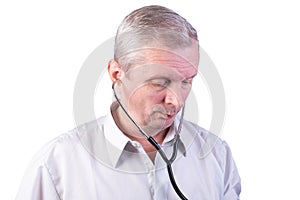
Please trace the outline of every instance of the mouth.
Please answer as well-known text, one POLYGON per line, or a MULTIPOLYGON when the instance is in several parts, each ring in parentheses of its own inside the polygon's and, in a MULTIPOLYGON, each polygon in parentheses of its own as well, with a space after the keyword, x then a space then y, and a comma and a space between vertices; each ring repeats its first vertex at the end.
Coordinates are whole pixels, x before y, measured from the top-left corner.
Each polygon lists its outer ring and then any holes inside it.
POLYGON ((156 116, 157 119, 168 121, 174 120, 174 119, 177 114, 177 112, 175 108, 173 109, 162 109, 158 110, 158 109, 152 113, 154 114, 153 117, 156 116))
POLYGON ((166 120, 174 119, 173 118, 177 115, 174 113, 165 113, 159 112, 159 118, 166 120))
POLYGON ((175 117, 177 115, 175 114, 166 114, 167 118, 170 119, 175 117))

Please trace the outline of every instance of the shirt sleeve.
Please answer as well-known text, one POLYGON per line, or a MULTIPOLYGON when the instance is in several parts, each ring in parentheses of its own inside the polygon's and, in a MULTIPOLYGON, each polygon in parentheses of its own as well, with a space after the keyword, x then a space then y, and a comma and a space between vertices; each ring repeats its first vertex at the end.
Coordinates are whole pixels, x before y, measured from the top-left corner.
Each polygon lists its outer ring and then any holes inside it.
POLYGON ((226 153, 224 165, 224 200, 237 200, 241 199, 239 197, 241 190, 241 182, 239 174, 236 166, 232 156, 231 151, 227 143, 225 142, 222 143, 224 144, 226 151, 226 153))

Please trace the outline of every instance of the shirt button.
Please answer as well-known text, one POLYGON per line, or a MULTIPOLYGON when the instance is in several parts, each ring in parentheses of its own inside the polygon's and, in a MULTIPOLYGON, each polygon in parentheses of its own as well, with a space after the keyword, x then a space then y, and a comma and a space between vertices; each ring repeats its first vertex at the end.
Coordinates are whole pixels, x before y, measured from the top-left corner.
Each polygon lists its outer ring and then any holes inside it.
POLYGON ((139 149, 140 147, 141 149, 141 145, 139 143, 135 142, 134 141, 133 146, 139 149))
POLYGON ((154 171, 154 167, 153 163, 150 163, 149 160, 145 160, 145 164, 150 173, 148 174, 151 176, 155 175, 154 174, 153 169, 154 171))
POLYGON ((155 192, 153 186, 150 186, 150 190, 153 197, 155 192))

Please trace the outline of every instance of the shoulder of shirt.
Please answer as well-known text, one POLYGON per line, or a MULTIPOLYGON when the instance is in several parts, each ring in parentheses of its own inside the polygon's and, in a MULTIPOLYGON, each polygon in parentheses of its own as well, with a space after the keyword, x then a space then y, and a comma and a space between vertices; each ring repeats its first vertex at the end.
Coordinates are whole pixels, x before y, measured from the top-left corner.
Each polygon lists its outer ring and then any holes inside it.
POLYGON ((94 129, 98 127, 98 125, 102 123, 104 117, 97 119, 80 125, 71 130, 66 132, 66 133, 61 134, 44 145, 34 156, 32 160, 31 164, 44 165, 52 154, 54 153, 58 153, 63 156, 65 155, 67 156, 68 151, 73 151, 75 150, 74 146, 80 145, 81 147, 81 142, 79 138, 79 134, 84 134, 94 130, 94 129))

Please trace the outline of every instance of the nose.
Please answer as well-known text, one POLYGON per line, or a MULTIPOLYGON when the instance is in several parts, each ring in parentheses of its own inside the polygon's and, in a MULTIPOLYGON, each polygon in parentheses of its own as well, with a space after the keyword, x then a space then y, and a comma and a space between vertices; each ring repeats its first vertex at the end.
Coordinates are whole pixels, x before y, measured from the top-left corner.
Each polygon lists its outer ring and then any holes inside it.
POLYGON ((180 106, 180 101, 181 101, 178 94, 173 90, 169 88, 167 89, 166 90, 165 98, 164 100, 167 105, 169 105, 176 106, 176 107, 180 106))

